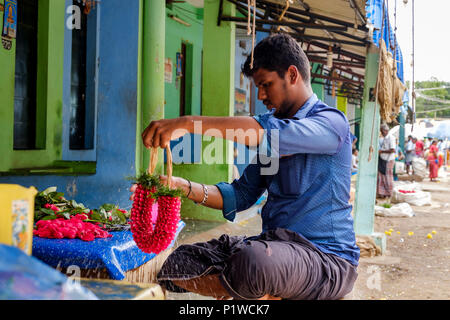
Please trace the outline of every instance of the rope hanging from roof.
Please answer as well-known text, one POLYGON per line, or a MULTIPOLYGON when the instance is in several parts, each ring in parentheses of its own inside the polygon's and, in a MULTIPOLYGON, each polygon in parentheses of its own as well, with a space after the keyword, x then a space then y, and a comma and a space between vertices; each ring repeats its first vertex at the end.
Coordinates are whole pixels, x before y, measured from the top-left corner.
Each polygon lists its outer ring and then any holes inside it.
POLYGON ((256 0, 247 0, 248 15, 247 28, 247 35, 253 34, 252 35, 252 46, 251 57, 250 68, 253 69, 254 53, 255 42, 256 32, 256 0), (252 26, 250 21, 251 15, 251 8, 253 5, 253 17, 252 26))
POLYGON ((388 123, 394 122, 400 110, 400 108, 403 104, 403 95, 407 88, 405 87, 396 74, 396 63, 391 54, 387 49, 384 40, 381 40, 380 47, 380 70, 378 76, 377 85, 378 89, 377 96, 380 107, 380 113, 381 119, 388 123))

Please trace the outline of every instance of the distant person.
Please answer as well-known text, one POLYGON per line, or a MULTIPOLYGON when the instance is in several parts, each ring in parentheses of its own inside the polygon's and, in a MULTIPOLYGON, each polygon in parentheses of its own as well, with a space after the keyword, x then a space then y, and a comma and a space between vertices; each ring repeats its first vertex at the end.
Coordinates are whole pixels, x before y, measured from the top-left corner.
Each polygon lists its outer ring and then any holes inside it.
POLYGON ((410 134, 408 137, 408 140, 405 147, 405 164, 406 168, 405 169, 407 174, 409 175, 412 168, 412 160, 414 159, 415 155, 415 145, 413 141, 413 138, 410 134))
POLYGON ((355 147, 352 151, 352 175, 356 174, 358 170, 358 151, 355 147))
POLYGON ((405 159, 404 153, 402 151, 398 142, 398 139, 396 139, 396 143, 395 152, 396 157, 395 160, 397 161, 401 161, 405 159))
POLYGON ((424 137, 424 151, 428 150, 430 148, 431 144, 431 138, 427 137, 424 137))
MULTIPOLYGON (((399 145, 398 140, 399 139, 396 139, 395 156, 395 162, 400 161, 404 160, 405 157, 399 145)), ((396 167, 395 163, 394 164, 393 175, 394 181, 398 181, 398 172, 396 172, 397 165, 396 167)))
POLYGON ((436 178, 438 177, 439 161, 438 153, 439 151, 437 147, 437 142, 435 139, 430 146, 427 159, 429 163, 429 170, 430 174, 429 175, 430 181, 437 181, 436 178))
POLYGON ((439 151, 440 153, 441 151, 441 147, 443 143, 443 140, 442 139, 438 139, 437 146, 437 147, 439 151))
POLYGON ((381 133, 382 137, 380 137, 379 142, 379 151, 377 185, 377 194, 379 198, 390 198, 392 194, 393 184, 394 179, 393 175, 393 171, 395 163, 396 151, 396 140, 394 136, 389 133, 389 128, 386 124, 382 124, 380 128, 381 133))
POLYGON ((358 138, 350 132, 350 134, 352 142, 352 150, 356 149, 356 144, 358 140, 358 138))
POLYGON ((424 154, 424 143, 422 141, 415 138, 413 138, 413 142, 415 143, 415 152, 417 157, 419 157, 423 158, 424 154))

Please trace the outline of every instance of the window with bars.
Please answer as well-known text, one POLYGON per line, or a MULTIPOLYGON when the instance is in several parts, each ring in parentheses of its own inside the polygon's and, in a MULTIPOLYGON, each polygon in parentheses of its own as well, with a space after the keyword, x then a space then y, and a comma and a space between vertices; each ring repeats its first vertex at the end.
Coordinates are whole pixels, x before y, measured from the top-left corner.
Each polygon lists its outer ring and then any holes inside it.
POLYGON ((17 5, 17 33, 16 44, 15 67, 14 115, 14 137, 13 146, 15 150, 27 150, 36 148, 36 119, 37 101, 36 97, 37 77, 37 39, 38 17, 38 6, 37 1, 29 0, 20 0, 17 5))
POLYGON ((70 144, 69 148, 73 150, 81 150, 86 149, 87 144, 85 140, 86 134, 86 99, 87 87, 86 76, 87 72, 86 67, 87 43, 87 15, 82 13, 80 16, 80 28, 72 28, 71 71, 71 80, 70 91, 71 95, 70 104, 70 144))

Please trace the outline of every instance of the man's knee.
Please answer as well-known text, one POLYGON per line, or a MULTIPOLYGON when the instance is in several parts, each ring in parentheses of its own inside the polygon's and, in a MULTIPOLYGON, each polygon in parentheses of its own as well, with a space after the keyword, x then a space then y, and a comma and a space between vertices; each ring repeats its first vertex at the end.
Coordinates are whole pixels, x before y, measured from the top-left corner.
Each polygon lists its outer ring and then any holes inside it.
POLYGON ((276 295, 273 289, 273 278, 278 271, 275 264, 277 263, 272 256, 272 251, 270 247, 260 243, 254 243, 243 248, 232 255, 228 261, 228 265, 224 272, 224 276, 229 285, 236 293, 244 298, 251 299, 257 299, 267 294, 276 295))

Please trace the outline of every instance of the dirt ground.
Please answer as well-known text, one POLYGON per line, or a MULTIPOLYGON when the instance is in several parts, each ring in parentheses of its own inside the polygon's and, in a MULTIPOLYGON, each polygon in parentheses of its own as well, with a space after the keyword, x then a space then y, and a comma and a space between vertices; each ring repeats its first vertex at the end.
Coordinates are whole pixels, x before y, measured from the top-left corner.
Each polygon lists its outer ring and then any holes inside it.
POLYGON ((386 235, 387 240, 386 251, 383 255, 370 258, 360 258, 359 275, 353 291, 353 299, 419 300, 446 300, 450 298, 450 238, 449 234, 450 228, 450 172, 442 172, 439 182, 429 182, 428 177, 420 183, 423 191, 431 192, 432 204, 428 206, 412 206, 415 216, 409 218, 395 217, 385 217, 375 216, 375 232, 383 233, 390 229, 394 230, 390 236, 386 235), (427 234, 432 233, 433 229, 436 233, 429 240, 427 234), (411 231, 415 233, 411 237, 407 234, 411 231))

